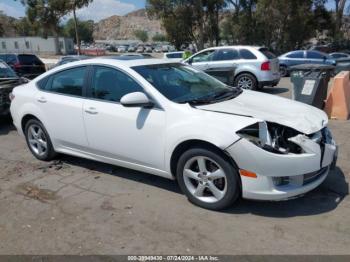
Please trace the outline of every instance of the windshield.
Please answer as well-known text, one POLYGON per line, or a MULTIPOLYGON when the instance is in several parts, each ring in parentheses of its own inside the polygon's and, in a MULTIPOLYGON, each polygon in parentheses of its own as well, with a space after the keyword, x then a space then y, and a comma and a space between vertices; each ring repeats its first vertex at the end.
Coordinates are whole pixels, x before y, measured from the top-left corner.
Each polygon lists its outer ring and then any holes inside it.
POLYGON ((11 78, 16 77, 17 79, 17 76, 15 72, 3 62, 0 62, 0 78, 11 78))
POLYGON ((201 104, 212 103, 233 98, 240 94, 241 90, 239 89, 230 87, 210 76, 189 66, 178 64, 160 64, 156 65, 150 65, 133 67, 134 70, 142 76, 158 90, 162 94, 170 100, 179 103, 186 103, 201 104))

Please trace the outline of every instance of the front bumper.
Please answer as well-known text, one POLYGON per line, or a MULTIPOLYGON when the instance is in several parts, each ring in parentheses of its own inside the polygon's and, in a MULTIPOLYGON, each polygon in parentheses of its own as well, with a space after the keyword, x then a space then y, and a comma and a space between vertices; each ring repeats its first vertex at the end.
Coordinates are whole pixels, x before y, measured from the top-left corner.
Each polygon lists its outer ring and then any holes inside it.
POLYGON ((225 150, 232 156, 232 157, 240 169, 247 170, 256 174, 256 178, 241 176, 242 186, 242 194, 243 198, 261 200, 282 200, 295 197, 308 192, 320 185, 328 175, 330 168, 336 160, 337 148, 334 142, 330 144, 325 144, 323 150, 317 143, 310 140, 306 142, 310 150, 306 153, 300 154, 275 154, 264 150, 245 139, 240 140, 225 150), (288 182, 281 184, 275 183, 279 178, 288 182), (316 145, 309 147, 313 142, 316 145))

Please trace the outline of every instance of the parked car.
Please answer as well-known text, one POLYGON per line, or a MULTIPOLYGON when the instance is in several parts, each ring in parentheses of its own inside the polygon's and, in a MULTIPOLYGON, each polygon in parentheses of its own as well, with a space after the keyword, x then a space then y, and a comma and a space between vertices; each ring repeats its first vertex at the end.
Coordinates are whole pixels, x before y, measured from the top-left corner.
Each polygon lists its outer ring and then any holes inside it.
POLYGON ((145 49, 143 45, 139 45, 136 50, 137 53, 142 53, 146 50, 145 49))
POLYGON ((157 45, 157 47, 156 45, 153 51, 157 53, 163 52, 162 51, 162 46, 161 45, 157 45))
POLYGON ((329 56, 330 56, 334 59, 336 60, 341 59, 350 59, 350 54, 346 53, 336 52, 332 53, 330 53, 329 56))
POLYGON ((65 64, 72 62, 74 62, 87 59, 91 57, 83 55, 70 55, 68 56, 62 56, 58 62, 57 62, 55 66, 57 66, 65 64))
POLYGON ((127 51, 129 47, 130 46, 124 45, 120 46, 119 46, 117 50, 119 53, 123 53, 127 52, 127 51))
POLYGON ((301 195, 319 186, 326 178, 331 167, 335 163, 337 148, 327 127, 328 117, 323 111, 311 106, 276 96, 228 86, 199 70, 184 64, 154 59, 123 61, 112 59, 91 59, 67 64, 52 70, 25 85, 14 88, 12 95, 11 112, 14 124, 20 134, 24 136, 33 155, 40 160, 48 161, 55 158, 57 152, 113 164, 176 180, 190 201, 202 207, 217 210, 231 206, 239 197, 263 200, 281 200, 301 195))
POLYGON ((18 76, 4 61, 0 60, 0 116, 8 115, 9 113, 10 104, 10 100, 9 96, 13 89, 15 87, 26 82, 28 82, 27 80, 18 76))
POLYGON ((317 51, 301 50, 296 50, 298 51, 294 51, 286 53, 278 57, 280 65, 280 72, 281 76, 288 76, 288 75, 290 71, 290 67, 293 66, 303 64, 321 64, 336 65, 336 60, 328 54, 317 51))
POLYGON ((151 45, 146 45, 144 49, 144 52, 148 53, 152 53, 153 50, 151 45))
POLYGON ((184 51, 179 51, 177 52, 172 52, 164 53, 163 56, 164 59, 171 59, 173 61, 179 62, 183 60, 183 57, 184 51))
POLYGON ((0 59, 4 61, 15 71, 18 76, 22 76, 27 78, 32 79, 45 72, 46 71, 44 63, 35 55, 33 54, 0 54, 0 59))
POLYGON ((130 52, 136 52, 136 46, 132 45, 130 45, 127 51, 130 52))
POLYGON ((268 86, 275 86, 280 82, 279 66, 277 57, 267 49, 262 47, 244 46, 224 46, 205 49, 193 55, 184 61, 184 62, 189 64, 214 76, 220 75, 225 79, 230 79, 225 76, 234 70, 234 76, 231 83, 226 83, 240 88, 254 90, 268 86))
POLYGON ((100 58, 108 59, 125 60, 131 60, 144 59, 153 58, 146 55, 149 55, 147 54, 124 54, 126 55, 114 56, 104 56, 100 58))

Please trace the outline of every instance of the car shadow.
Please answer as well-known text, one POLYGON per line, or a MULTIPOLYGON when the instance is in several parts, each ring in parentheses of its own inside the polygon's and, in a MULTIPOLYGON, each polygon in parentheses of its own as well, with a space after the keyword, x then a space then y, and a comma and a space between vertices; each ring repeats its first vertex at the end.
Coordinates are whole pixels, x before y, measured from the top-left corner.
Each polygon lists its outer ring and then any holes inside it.
POLYGON ((174 193, 182 194, 177 184, 172 180, 150 174, 129 169, 117 166, 91 160, 65 155, 60 155, 59 160, 66 164, 81 167, 89 170, 111 175, 137 182, 164 189, 174 193))
POLYGON ((325 181, 320 186, 300 197, 284 201, 251 201, 242 199, 232 207, 224 212, 234 214, 246 214, 248 213, 261 216, 268 217, 284 218, 302 216, 310 216, 329 212, 335 209, 349 193, 349 185, 342 170, 336 166, 335 170, 331 171, 325 181))
MULTIPOLYGON (((345 178, 343 171, 337 166, 336 169, 330 172, 327 178, 319 187, 303 196, 298 198, 285 201, 256 201, 241 199, 230 208, 220 212, 228 214, 252 214, 267 217, 278 217, 283 218, 301 216, 310 216, 329 212, 335 209, 349 193, 349 186, 345 178)), ((182 194, 176 182, 165 178, 120 167, 89 160, 68 156, 62 155, 59 160, 69 165, 78 166, 87 169, 111 175, 163 189, 167 190, 174 193, 182 194)))
POLYGON ((289 89, 288 88, 278 87, 264 87, 261 91, 265 93, 274 94, 279 94, 288 93, 289 91, 289 89))
POLYGON ((16 130, 12 123, 12 119, 10 117, 4 116, 0 116, 0 135, 6 135, 12 131, 16 130))

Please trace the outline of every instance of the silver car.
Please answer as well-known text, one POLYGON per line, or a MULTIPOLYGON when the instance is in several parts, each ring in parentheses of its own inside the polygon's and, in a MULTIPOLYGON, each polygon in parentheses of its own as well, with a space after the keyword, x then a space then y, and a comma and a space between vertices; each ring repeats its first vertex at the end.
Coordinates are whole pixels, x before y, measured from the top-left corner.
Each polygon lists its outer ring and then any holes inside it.
POLYGON ((186 60, 185 62, 209 74, 230 85, 236 86, 245 89, 256 90, 264 87, 265 86, 276 86, 280 80, 279 65, 278 58, 266 48, 262 47, 244 46, 225 46, 221 47, 216 47, 205 49, 195 54, 186 60), (234 72, 232 77, 228 76, 233 72, 234 72))

